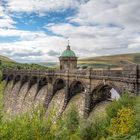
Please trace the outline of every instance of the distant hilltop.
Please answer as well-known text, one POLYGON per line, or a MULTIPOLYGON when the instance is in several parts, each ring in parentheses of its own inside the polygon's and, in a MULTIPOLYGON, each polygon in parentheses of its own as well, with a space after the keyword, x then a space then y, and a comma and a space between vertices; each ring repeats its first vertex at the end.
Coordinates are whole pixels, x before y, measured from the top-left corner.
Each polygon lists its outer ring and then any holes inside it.
MULTIPOLYGON (((140 53, 133 53, 129 54, 122 54, 118 55, 102 56, 94 57, 84 58, 78 59, 78 67, 81 68, 93 67, 96 68, 108 68, 106 67, 116 68, 121 67, 126 64, 140 64, 140 53)), ((57 62, 47 62, 45 63, 39 63, 42 65, 46 66, 50 67, 48 66, 58 67, 59 63, 57 62)))
MULTIPOLYGON (((81 68, 85 68, 90 67, 99 68, 116 67, 114 68, 118 67, 121 67, 122 65, 129 64, 140 64, 140 53, 133 53, 129 54, 122 54, 118 55, 104 56, 93 57, 85 58, 78 59, 78 67, 81 68)), ((44 62, 42 63, 36 63, 38 64, 49 67, 58 67, 59 63, 57 62, 48 62, 44 63, 44 62)), ((3 56, 0 55, 0 60, 4 62, 16 62, 11 59, 7 57, 3 56)))
POLYGON ((0 55, 0 61, 7 62, 15 62, 15 61, 5 56, 0 55))
POLYGON ((116 55, 106 56, 92 57, 80 59, 78 61, 78 66, 81 67, 85 67, 85 68, 89 66, 91 67, 98 68, 114 67, 122 67, 122 65, 129 64, 140 64, 140 53, 133 53, 129 54, 124 54, 116 55))

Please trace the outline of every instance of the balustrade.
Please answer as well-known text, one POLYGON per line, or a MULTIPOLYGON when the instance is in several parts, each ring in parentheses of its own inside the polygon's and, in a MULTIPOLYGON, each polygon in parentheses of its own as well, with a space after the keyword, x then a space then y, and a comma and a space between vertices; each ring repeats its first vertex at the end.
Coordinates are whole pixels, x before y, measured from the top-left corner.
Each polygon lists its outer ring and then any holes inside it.
POLYGON ((131 78, 140 77, 140 72, 139 70, 137 75, 136 72, 137 71, 127 70, 128 71, 124 70, 96 70, 92 69, 76 70, 78 69, 74 70, 14 70, 8 69, 3 71, 3 74, 9 75, 14 74, 19 75, 17 74, 22 75, 68 75, 73 76, 71 75, 75 76, 73 75, 80 76, 89 76, 89 75, 94 77, 98 76, 99 77, 122 77, 131 78))

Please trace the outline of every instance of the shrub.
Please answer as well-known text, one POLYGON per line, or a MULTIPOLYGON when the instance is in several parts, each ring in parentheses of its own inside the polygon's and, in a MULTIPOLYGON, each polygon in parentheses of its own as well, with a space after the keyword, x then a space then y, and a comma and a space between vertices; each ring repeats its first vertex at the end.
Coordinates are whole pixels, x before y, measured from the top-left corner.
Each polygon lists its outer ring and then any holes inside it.
POLYGON ((67 114, 66 114, 60 119, 59 119, 57 123, 52 127, 53 133, 55 133, 55 138, 53 139, 58 140, 80 140, 78 131, 79 127, 80 119, 75 107, 72 107, 67 114))
POLYGON ((107 106, 106 111, 107 115, 109 119, 116 117, 117 115, 118 110, 124 107, 133 107, 134 105, 135 98, 133 97, 131 97, 126 93, 124 94, 123 95, 118 101, 114 101, 109 105, 107 106))
POLYGON ((42 116, 40 116, 40 110, 37 110, 31 113, 25 113, 24 115, 15 117, 16 118, 11 118, 11 120, 5 120, 3 119, 2 123, 1 121, 0 130, 0 139, 9 140, 9 139, 14 140, 21 140, 27 139, 32 140, 37 139, 42 140, 50 136, 50 127, 52 123, 44 117, 42 116))
POLYGON ((72 107, 71 109, 66 116, 65 121, 66 128, 71 132, 69 133, 72 133, 76 132, 77 128, 78 130, 79 122, 79 118, 80 120, 79 115, 75 107, 72 107))
POLYGON ((2 71, 0 69, 0 80, 1 82, 2 75, 2 71))
POLYGON ((134 113, 135 113, 132 108, 127 107, 123 107, 123 108, 118 110, 117 115, 117 117, 116 117, 112 119, 111 118, 111 123, 109 129, 109 131, 112 133, 110 134, 117 135, 121 135, 130 133, 133 129, 135 125, 135 118, 134 113))
POLYGON ((105 137, 107 137, 107 132, 108 134, 107 129, 108 125, 109 127, 109 122, 106 118, 105 116, 103 117, 94 118, 96 119, 93 121, 87 121, 85 120, 80 127, 80 136, 82 140, 97 140, 101 139, 105 137))
POLYGON ((135 112, 136 126, 136 129, 139 130, 140 130, 140 96, 137 96, 135 99, 135 104, 134 108, 135 112))

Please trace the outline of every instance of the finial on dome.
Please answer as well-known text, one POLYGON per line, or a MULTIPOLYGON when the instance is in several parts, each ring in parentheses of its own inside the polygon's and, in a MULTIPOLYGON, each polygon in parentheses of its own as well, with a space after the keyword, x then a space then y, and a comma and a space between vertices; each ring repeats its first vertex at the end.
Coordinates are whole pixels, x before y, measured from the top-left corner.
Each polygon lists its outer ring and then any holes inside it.
POLYGON ((70 50, 69 39, 68 41, 67 50, 70 50))

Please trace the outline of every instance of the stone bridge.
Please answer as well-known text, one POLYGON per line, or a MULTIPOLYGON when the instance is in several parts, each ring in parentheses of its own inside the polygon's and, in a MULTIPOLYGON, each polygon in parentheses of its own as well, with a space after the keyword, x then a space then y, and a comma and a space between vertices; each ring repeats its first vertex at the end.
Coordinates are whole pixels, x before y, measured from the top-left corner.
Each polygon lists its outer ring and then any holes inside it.
POLYGON ((21 88, 27 81, 28 83, 28 92, 33 85, 37 83, 37 88, 36 93, 34 99, 35 99, 39 92, 42 87, 47 85, 47 91, 48 93, 44 102, 44 106, 47 108, 53 97, 57 91, 64 88, 65 90, 65 99, 63 107, 64 111, 66 107, 71 98, 80 92, 83 92, 85 95, 85 100, 84 115, 87 116, 95 105, 96 104, 104 100, 111 100, 111 94, 110 90, 113 89, 118 93, 121 95, 124 91, 126 91, 130 92, 134 95, 138 94, 140 89, 139 87, 140 83, 140 73, 139 75, 140 67, 137 65, 131 65, 127 66, 126 66, 120 70, 96 70, 92 69, 78 70, 49 70, 41 71, 37 70, 33 71, 27 70, 4 70, 3 73, 2 80, 6 80, 6 87, 11 80, 12 82, 12 88, 18 82, 20 82, 20 85, 19 92, 21 88))

